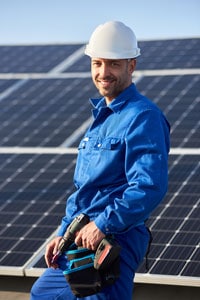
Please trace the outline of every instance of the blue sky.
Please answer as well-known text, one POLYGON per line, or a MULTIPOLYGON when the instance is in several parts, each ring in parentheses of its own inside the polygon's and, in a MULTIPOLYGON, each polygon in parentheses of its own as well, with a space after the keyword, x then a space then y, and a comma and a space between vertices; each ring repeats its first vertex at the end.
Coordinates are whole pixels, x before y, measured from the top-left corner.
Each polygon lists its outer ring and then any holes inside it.
POLYGON ((121 1, 113 0, 101 0, 99 1, 91 0, 0 0, 0 44, 13 44, 56 43, 86 43, 96 26, 109 20, 119 20, 125 23, 134 30, 138 40, 184 37, 195 37, 200 36, 200 0, 125 0, 121 1))

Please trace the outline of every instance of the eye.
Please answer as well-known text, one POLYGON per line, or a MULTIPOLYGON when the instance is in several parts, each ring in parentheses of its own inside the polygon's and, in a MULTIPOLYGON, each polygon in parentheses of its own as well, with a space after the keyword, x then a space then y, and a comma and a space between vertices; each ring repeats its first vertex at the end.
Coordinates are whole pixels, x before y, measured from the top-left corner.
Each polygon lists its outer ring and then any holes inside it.
POLYGON ((92 66, 97 67, 101 66, 101 63, 98 61, 93 61, 92 64, 92 66))
POLYGON ((119 61, 112 61, 111 64, 112 67, 118 67, 120 65, 119 61))

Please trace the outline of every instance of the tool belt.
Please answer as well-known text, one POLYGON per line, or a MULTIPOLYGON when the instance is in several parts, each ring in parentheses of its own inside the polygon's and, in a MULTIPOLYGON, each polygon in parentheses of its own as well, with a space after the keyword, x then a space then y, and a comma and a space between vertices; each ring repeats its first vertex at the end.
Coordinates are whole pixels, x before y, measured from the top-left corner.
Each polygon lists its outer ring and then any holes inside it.
POLYGON ((113 239, 109 238, 104 238, 100 244, 95 252, 92 251, 85 248, 78 248, 65 252, 69 262, 68 268, 63 272, 66 279, 70 286, 72 291, 75 296, 80 298, 95 294, 100 292, 103 288, 113 284, 116 281, 120 274, 120 268, 119 266, 120 262, 119 255, 120 251, 120 247, 113 239))

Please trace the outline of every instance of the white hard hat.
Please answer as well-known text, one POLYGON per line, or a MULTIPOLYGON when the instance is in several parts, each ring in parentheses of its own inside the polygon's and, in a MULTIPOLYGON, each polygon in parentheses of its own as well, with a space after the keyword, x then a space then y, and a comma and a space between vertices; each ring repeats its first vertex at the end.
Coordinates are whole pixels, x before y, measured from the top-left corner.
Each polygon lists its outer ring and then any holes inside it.
POLYGON ((86 46, 85 50, 85 54, 93 58, 117 59, 122 59, 135 58, 140 55, 140 50, 137 45, 136 37, 134 33, 131 29, 121 22, 117 21, 110 21, 98 26, 92 34, 88 44, 86 46))

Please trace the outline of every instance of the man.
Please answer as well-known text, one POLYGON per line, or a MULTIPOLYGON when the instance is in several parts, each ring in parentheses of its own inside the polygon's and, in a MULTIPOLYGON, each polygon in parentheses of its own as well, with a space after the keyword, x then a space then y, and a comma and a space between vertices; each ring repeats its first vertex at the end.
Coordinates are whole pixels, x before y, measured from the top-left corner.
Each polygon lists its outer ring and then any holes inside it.
POLYGON ((57 236, 47 247, 45 257, 48 267, 47 271, 39 279, 32 288, 31 300, 53 299, 66 299, 71 300, 78 299, 73 295, 67 282, 64 277, 61 269, 65 268, 66 259, 63 255, 59 257, 58 262, 52 265, 52 257, 57 251, 59 243, 68 226, 77 215, 84 213, 90 217, 90 222, 77 233, 75 240, 76 245, 95 250, 103 238, 109 234, 113 234, 116 240, 121 245, 120 262, 120 276, 114 284, 103 289, 100 293, 83 298, 93 300, 132 300, 133 280, 136 271, 146 252, 149 241, 149 235, 145 222, 153 210, 163 198, 167 190, 167 184, 169 141, 169 125, 162 113, 152 102, 138 92, 132 80, 132 76, 136 66, 136 59, 140 54, 135 35, 131 29, 122 23, 114 21, 98 26, 91 36, 89 43, 86 47, 85 54, 91 56, 91 71, 93 81, 103 98, 98 99, 92 99, 94 120, 79 145, 79 152, 74 177, 74 182, 77 189, 67 200, 66 215, 63 219, 57 236))

